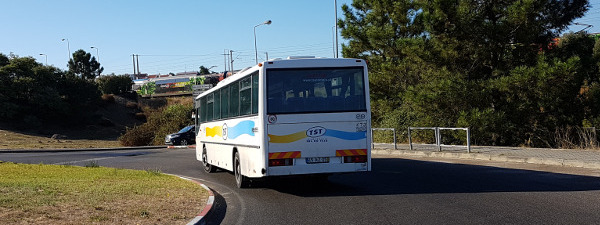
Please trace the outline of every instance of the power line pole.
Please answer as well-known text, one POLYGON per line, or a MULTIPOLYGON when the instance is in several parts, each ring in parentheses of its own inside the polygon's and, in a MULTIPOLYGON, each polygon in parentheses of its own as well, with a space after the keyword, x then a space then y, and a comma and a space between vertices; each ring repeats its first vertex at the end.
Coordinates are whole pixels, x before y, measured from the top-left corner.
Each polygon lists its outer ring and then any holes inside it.
POLYGON ((137 69, 138 75, 142 73, 140 73, 139 64, 139 55, 136 55, 137 65, 137 69))
POLYGON ((228 71, 228 67, 227 58, 228 54, 227 53, 227 49, 224 49, 224 53, 222 54, 224 57, 224 70, 227 71, 228 71))
POLYGON ((137 73, 136 72, 136 65, 135 58, 135 54, 132 54, 133 66, 133 73, 134 77, 138 78, 136 76, 137 73))
POLYGON ((268 56, 268 52, 265 52, 266 56, 265 62, 266 61, 268 61, 269 57, 268 56))
POLYGON ((231 65, 230 66, 231 72, 232 70, 232 76, 233 74, 233 69, 234 71, 233 64, 234 61, 233 56, 233 52, 234 52, 233 50, 229 50, 230 62, 231 65))

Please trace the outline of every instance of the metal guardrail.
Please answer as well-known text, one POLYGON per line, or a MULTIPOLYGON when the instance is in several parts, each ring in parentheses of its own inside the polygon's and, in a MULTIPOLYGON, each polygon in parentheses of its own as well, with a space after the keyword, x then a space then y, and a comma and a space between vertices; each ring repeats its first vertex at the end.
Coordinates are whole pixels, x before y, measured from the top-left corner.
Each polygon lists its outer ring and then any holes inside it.
POLYGON ((396 134, 395 128, 372 128, 371 130, 372 148, 374 148, 373 131, 376 130, 391 130, 393 132, 394 148, 395 149, 397 149, 397 145, 396 134))
POLYGON ((409 146, 410 150, 413 150, 413 146, 411 134, 411 130, 434 130, 435 134, 435 140, 438 151, 442 150, 441 146, 456 146, 454 145, 445 145, 441 143, 441 134, 440 130, 465 130, 466 132, 466 141, 467 145, 465 147, 467 148, 467 152, 471 154, 470 137, 470 129, 468 128, 459 128, 437 127, 409 127, 408 130, 408 134, 409 146))

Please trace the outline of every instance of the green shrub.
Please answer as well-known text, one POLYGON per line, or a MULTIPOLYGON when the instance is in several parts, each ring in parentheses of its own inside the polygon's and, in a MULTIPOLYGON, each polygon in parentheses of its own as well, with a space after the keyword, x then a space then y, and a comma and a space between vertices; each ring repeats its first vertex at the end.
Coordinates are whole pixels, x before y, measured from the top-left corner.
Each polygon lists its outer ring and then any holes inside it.
POLYGON ((0 61, 4 60, 3 65, 0 69, 0 121, 4 121, 22 125, 36 127, 55 124, 64 125, 79 125, 92 122, 92 115, 98 105, 100 98, 100 93, 96 84, 52 66, 45 66, 37 62, 31 57, 12 57, 6 61, 4 57, 0 57, 0 61))
POLYGON ((149 126, 146 124, 142 124, 142 125, 127 129, 125 134, 119 137, 119 141, 121 145, 126 146, 146 146, 151 144, 154 138, 154 133, 151 126, 149 126))
POLYGON ((96 81, 98 84, 99 88, 103 94, 120 94, 125 93, 131 91, 132 85, 132 81, 130 77, 125 75, 111 75, 107 76, 102 76, 96 79, 96 81))
POLYGON ((147 118, 147 122, 139 126, 127 130, 126 133, 119 138, 120 143, 125 146, 164 145, 164 139, 166 135, 177 131, 183 127, 193 123, 190 114, 192 108, 191 104, 182 105, 180 104, 175 104, 163 108, 160 110, 150 113, 147 118))

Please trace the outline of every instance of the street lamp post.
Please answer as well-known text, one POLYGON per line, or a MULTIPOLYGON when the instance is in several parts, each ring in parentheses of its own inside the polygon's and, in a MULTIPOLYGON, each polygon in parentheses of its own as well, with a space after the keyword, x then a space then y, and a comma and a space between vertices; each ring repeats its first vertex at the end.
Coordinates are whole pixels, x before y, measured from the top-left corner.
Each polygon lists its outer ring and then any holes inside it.
POLYGON ((43 53, 38 54, 41 55, 45 56, 45 65, 47 66, 48 65, 47 60, 47 55, 43 53))
POLYGON ((256 64, 258 64, 257 55, 257 49, 256 32, 256 27, 266 24, 267 25, 269 25, 273 22, 270 20, 268 20, 263 23, 259 24, 255 26, 254 27, 254 37, 255 53, 255 60, 256 64))
POLYGON ((337 14, 337 0, 334 0, 335 8, 335 58, 337 58, 339 57, 339 53, 338 46, 339 46, 338 41, 338 35, 337 14))
POLYGON ((92 46, 91 49, 96 49, 97 54, 96 58, 97 56, 97 61, 99 64, 99 52, 98 54, 99 51, 97 47, 92 46))
POLYGON ((336 58, 336 39, 335 41, 336 35, 336 26, 332 26, 332 35, 333 51, 333 58, 336 58))
POLYGON ((66 40, 68 46, 69 58, 70 59, 71 59, 71 55, 70 46, 69 40, 67 38, 63 38, 62 41, 64 42, 66 40))

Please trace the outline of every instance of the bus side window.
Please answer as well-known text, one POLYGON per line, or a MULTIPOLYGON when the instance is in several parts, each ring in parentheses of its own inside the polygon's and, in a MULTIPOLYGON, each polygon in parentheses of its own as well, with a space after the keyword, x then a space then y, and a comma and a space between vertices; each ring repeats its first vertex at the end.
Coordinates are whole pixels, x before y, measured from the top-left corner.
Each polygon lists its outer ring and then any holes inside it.
POLYGON ((200 99, 195 99, 194 102, 194 114, 195 123, 196 127, 199 127, 201 121, 200 120, 200 99))
POLYGON ((207 111, 206 116, 207 121, 212 121, 213 119, 213 115, 214 111, 213 110, 214 102, 213 93, 211 93, 206 96, 207 97, 206 110, 207 111))
POLYGON ((258 94, 259 78, 258 73, 254 73, 252 76, 252 114, 257 114, 258 112, 258 101, 259 103, 258 94))
POLYGON ((221 90, 221 110, 222 118, 224 118, 224 119, 229 117, 229 95, 229 86, 225 87, 221 90))
POLYGON ((252 105, 251 106, 252 102, 251 96, 252 98, 251 86, 251 77, 243 78, 240 82, 240 115, 247 115, 251 113, 252 105))
POLYGON ((230 107, 229 116, 232 117, 239 116, 239 82, 234 82, 230 87, 230 107))
POLYGON ((221 90, 218 90, 214 92, 214 114, 213 116, 215 120, 221 118, 221 90))
POLYGON ((206 97, 202 97, 200 100, 200 121, 202 122, 206 122, 206 97))

